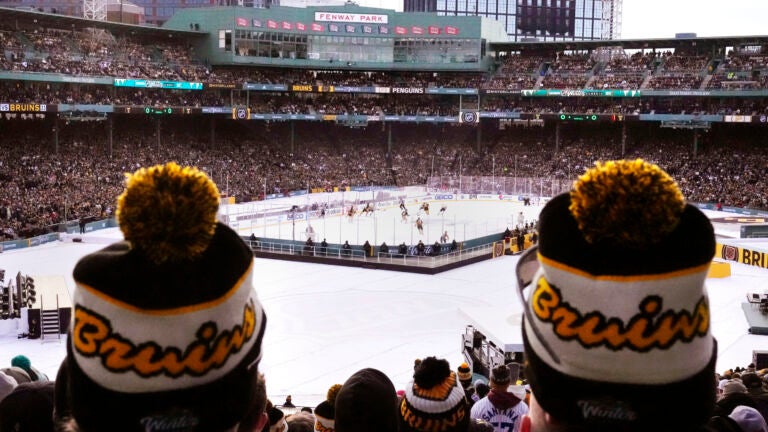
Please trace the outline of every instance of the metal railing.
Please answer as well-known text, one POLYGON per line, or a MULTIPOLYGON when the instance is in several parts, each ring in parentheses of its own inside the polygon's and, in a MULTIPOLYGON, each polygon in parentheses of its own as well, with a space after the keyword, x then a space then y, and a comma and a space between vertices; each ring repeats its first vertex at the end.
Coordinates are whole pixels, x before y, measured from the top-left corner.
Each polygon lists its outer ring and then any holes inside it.
POLYGON ((442 252, 436 255, 422 255, 409 253, 401 254, 396 251, 397 247, 391 247, 393 252, 385 253, 374 250, 373 256, 367 256, 359 246, 355 246, 350 249, 344 249, 336 245, 330 245, 325 248, 317 244, 310 246, 302 244, 279 242, 260 241, 250 242, 251 250, 266 253, 289 255, 298 255, 365 262, 399 265, 431 268, 435 268, 485 255, 490 258, 492 251, 492 243, 485 244, 469 248, 446 252, 442 252))

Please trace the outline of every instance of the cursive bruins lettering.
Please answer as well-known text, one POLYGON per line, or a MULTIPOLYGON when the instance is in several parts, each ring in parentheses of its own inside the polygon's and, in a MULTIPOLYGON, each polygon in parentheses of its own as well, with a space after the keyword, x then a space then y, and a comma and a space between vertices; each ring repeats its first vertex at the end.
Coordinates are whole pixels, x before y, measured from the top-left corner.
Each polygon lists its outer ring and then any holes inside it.
POLYGON ((139 343, 130 340, 113 331, 110 320, 82 306, 76 306, 73 333, 73 343, 75 350, 86 357, 100 357, 104 367, 113 372, 133 371, 145 378, 161 374, 175 378, 185 374, 201 376, 211 370, 222 366, 232 354, 239 352, 242 348, 253 336, 256 324, 255 304, 251 301, 243 309, 242 324, 234 326, 231 330, 218 331, 216 324, 212 322, 207 322, 201 325, 195 335, 195 339, 182 350, 176 347, 163 347, 152 341, 139 343))
POLYGON ((451 412, 449 416, 438 416, 432 417, 428 415, 420 415, 412 411, 406 399, 400 402, 400 413, 403 420, 412 430, 426 432, 443 432, 455 430, 460 423, 467 417, 468 413, 463 405, 456 410, 451 412))
POLYGON ((690 342, 693 338, 706 336, 709 328, 710 320, 708 304, 703 295, 698 301, 691 312, 684 310, 677 312, 671 310, 663 311, 663 302, 661 297, 654 295, 646 296, 638 306, 639 312, 626 323, 617 318, 608 318, 596 311, 583 313, 562 300, 560 290, 554 286, 550 285, 544 277, 538 279, 531 301, 534 314, 543 321, 553 324, 554 333, 563 340, 576 340, 582 345, 588 348, 605 346, 613 350, 628 348, 636 351, 643 352, 656 348, 667 349, 677 341, 690 342))

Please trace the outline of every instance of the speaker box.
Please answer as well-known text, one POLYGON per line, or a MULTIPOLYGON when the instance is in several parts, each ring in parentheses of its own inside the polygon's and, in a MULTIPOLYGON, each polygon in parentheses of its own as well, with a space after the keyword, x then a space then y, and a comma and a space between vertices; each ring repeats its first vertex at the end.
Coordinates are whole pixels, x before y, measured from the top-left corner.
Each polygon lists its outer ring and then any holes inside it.
POLYGON ((755 369, 758 370, 768 368, 768 351, 763 351, 753 350, 753 362, 755 365, 755 369))

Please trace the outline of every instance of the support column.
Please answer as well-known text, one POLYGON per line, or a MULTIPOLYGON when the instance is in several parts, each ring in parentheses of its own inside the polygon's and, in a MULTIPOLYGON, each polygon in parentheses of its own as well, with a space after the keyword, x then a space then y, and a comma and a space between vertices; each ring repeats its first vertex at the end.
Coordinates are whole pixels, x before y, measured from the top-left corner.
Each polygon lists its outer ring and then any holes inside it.
POLYGON ((622 123, 621 147, 621 155, 623 156, 625 155, 626 147, 626 140, 627 136, 626 129, 626 123, 622 123))
POLYGON ((216 125, 215 116, 210 116, 210 144, 209 148, 215 148, 216 125))
POLYGON ((698 147, 698 143, 699 133, 697 129, 693 129, 693 157, 695 158, 697 155, 698 147))
POLYGON ((560 123, 556 121, 555 126, 555 152, 559 152, 560 138, 560 123))
POLYGON ((476 149, 479 153, 481 151, 482 135, 482 130, 479 124, 475 127, 477 128, 476 135, 476 149))
POLYGON ((54 154, 58 155, 59 147, 59 120, 58 115, 54 120, 53 134, 54 154))
POLYGON ((109 158, 111 159, 113 155, 113 120, 112 116, 110 116, 107 121, 108 133, 108 147, 107 151, 108 157, 109 158))
POLYGON ((295 144, 295 120, 291 120, 290 123, 290 144, 291 154, 295 154, 294 148, 295 144))

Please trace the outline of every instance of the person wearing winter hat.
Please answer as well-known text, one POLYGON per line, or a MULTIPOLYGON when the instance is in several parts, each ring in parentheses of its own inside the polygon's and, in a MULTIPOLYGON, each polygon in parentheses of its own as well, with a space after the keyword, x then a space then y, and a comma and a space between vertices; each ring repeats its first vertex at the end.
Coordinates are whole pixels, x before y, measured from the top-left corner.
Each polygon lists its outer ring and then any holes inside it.
POLYGON ((333 384, 326 393, 326 399, 316 406, 315 411, 314 409, 315 422, 314 428, 315 432, 334 432, 335 428, 335 402, 338 394, 342 387, 342 384, 333 384))
POLYGON ((49 379, 47 376, 36 368, 33 367, 29 358, 23 355, 18 355, 13 357, 10 364, 14 367, 18 367, 24 370, 30 377, 32 381, 48 381, 49 379))
POLYGON ((13 391, 13 390, 18 384, 16 380, 12 377, 1 371, 0 372, 0 402, 9 394, 13 391))
POLYGON ((7 375, 11 377, 19 384, 30 382, 34 381, 25 370, 17 366, 12 366, 10 367, 2 368, 0 371, 7 375))
POLYGON ((400 432, 418 431, 423 432, 466 432, 469 424, 469 407, 464 390, 459 381, 456 373, 452 371, 447 360, 434 357, 426 357, 414 371, 413 380, 405 387, 405 394, 400 404, 400 432))
POLYGON ((715 404, 714 370, 717 348, 710 327, 710 310, 704 282, 715 251, 714 231, 708 218, 696 207, 686 203, 675 181, 657 165, 639 159, 598 162, 574 183, 573 189, 548 201, 539 217, 539 245, 520 258, 517 265, 518 292, 523 303, 523 337, 527 366, 525 373, 532 391, 530 412, 522 427, 535 432, 579 430, 602 431, 695 430, 708 422, 715 404), (529 292, 526 300, 523 291, 526 287, 529 292))
POLYGON ((73 272, 76 287, 73 296, 73 310, 66 355, 56 379, 56 415, 62 424, 81 431, 145 431, 149 430, 200 431, 231 431, 252 410, 266 318, 253 286, 254 271, 252 251, 239 235, 216 219, 220 196, 215 184, 201 170, 172 163, 140 169, 126 176, 126 188, 118 200, 116 217, 125 239, 80 259, 73 272))
POLYGON ((754 408, 747 406, 736 406, 728 417, 734 420, 740 428, 742 432, 768 432, 768 425, 762 414, 754 408))
POLYGON ((471 369, 469 365, 464 361, 457 369, 457 376, 465 392, 465 396, 471 408, 474 403, 473 397, 475 393, 475 389, 472 382, 473 374, 471 369))
POLYGON ((722 417, 727 416, 738 406, 748 406, 757 409, 763 416, 768 415, 768 406, 764 399, 760 399, 749 393, 747 388, 739 379, 733 379, 725 385, 722 396, 717 400, 713 415, 722 417))
POLYGON ((356 372, 345 381, 337 395, 335 405, 335 432, 398 432, 398 412, 396 391, 392 382, 384 373, 379 370, 371 368, 365 368, 356 372))
POLYGON ((496 431, 514 431, 519 430, 523 416, 528 412, 528 405, 523 401, 526 392, 522 386, 513 386, 514 392, 509 391, 512 378, 509 368, 505 365, 498 365, 492 369, 489 382, 490 386, 490 392, 474 404, 471 411, 471 417, 482 419, 493 425, 496 431))

